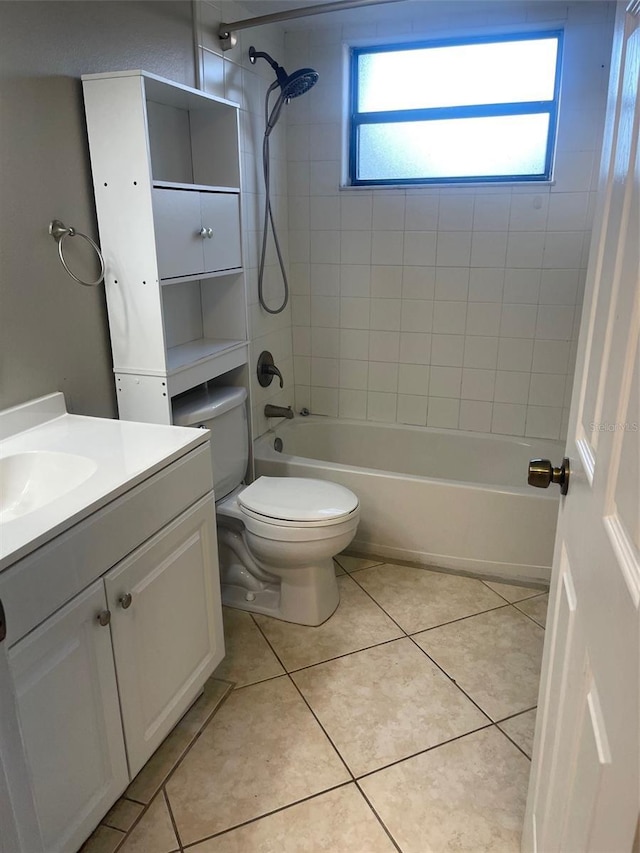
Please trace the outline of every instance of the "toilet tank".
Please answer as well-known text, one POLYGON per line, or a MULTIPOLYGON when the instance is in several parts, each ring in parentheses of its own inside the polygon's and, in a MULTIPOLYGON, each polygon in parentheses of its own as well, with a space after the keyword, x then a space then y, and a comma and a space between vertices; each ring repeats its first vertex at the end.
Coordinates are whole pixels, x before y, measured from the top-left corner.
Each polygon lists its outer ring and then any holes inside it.
POLYGON ((241 483, 245 475, 248 462, 249 442, 245 402, 247 395, 245 388, 231 387, 222 387, 193 391, 173 401, 173 423, 182 426, 205 427, 211 431, 210 438, 215 496, 216 500, 223 498, 241 483))

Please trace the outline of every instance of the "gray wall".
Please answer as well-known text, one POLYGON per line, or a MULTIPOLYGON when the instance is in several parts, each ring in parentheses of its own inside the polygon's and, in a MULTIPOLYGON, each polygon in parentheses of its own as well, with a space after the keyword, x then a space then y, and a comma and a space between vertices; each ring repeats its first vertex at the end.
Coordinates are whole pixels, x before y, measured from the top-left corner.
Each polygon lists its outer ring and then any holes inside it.
MULTIPOLYGON (((190 2, 135 1, 50 2, 0 2, 0 409, 55 391, 64 391, 70 412, 99 416, 116 416, 105 301, 103 287, 85 288, 73 282, 60 266, 55 243, 47 232, 49 220, 58 218, 98 240, 80 82, 81 73, 141 68, 189 85, 194 85, 194 52, 190 2)), ((80 240, 66 240, 65 251, 74 270, 93 277, 90 254, 80 240)))

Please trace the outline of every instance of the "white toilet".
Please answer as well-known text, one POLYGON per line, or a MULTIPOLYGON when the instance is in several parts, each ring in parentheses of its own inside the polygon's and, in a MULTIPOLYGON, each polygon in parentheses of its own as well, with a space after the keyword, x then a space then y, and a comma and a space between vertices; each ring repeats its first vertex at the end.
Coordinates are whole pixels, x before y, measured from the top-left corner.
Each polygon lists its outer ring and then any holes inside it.
POLYGON ((280 477, 260 477, 248 486, 241 485, 248 463, 249 445, 244 388, 216 388, 187 395, 174 402, 174 424, 205 427, 211 431, 211 442, 223 603, 231 607, 266 614, 285 621, 308 625, 319 625, 333 613, 339 602, 339 592, 332 558, 352 542, 359 520, 359 503, 356 495, 341 485, 323 480, 280 477))

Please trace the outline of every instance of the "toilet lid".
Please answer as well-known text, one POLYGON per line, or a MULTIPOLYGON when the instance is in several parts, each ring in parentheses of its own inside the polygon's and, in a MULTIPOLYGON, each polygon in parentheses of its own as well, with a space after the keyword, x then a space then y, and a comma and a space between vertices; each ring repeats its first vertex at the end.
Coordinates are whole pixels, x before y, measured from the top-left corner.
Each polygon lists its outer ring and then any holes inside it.
POLYGON ((302 522, 326 521, 330 519, 337 519, 350 514, 358 507, 358 500, 355 494, 347 488, 335 483, 315 479, 279 477, 275 478, 262 476, 239 493, 238 502, 242 508, 272 519, 281 519, 285 521, 302 522))

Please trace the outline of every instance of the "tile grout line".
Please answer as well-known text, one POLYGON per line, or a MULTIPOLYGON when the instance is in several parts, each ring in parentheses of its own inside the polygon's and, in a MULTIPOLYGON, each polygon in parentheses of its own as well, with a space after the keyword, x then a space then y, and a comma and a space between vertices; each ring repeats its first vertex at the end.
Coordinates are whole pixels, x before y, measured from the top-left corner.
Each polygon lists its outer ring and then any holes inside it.
POLYGON ((527 754, 521 746, 496 723, 494 725, 501 733, 506 738, 531 762, 532 758, 527 754))
POLYGON ((166 791, 165 785, 162 785, 161 792, 165 802, 174 831, 176 839, 177 839, 180 853, 182 853, 183 849, 182 841, 174 815, 171 806, 168 795, 166 791))
POLYGON ((378 821, 386 835, 387 835, 391 842, 399 853, 404 853, 396 841, 388 828, 361 787, 357 779, 355 783, 358 790, 372 812, 378 821))
POLYGON ((186 853, 194 847, 212 839, 221 837, 239 829, 257 822, 306 802, 308 802, 320 796, 353 784, 355 780, 349 780, 333 786, 327 789, 305 797, 283 806, 276 808, 220 831, 191 842, 184 846, 183 853, 186 853))

